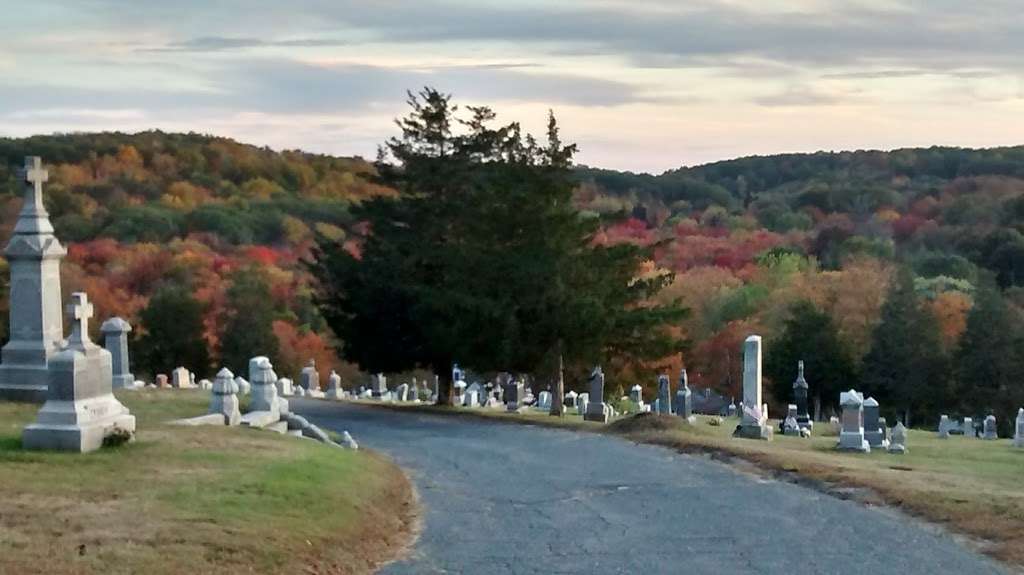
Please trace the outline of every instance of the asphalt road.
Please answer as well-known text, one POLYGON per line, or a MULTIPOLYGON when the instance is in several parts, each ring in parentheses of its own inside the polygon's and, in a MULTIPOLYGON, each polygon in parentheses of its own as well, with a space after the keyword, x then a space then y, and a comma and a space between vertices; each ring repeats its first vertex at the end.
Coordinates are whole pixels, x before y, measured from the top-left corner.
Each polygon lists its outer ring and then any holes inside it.
POLYGON ((426 509, 425 527, 411 558, 384 568, 386 574, 464 574, 468 575, 553 574, 819 574, 1003 573, 995 563, 920 525, 891 512, 839 499, 797 485, 754 477, 702 457, 678 454, 663 448, 635 444, 613 437, 441 416, 394 412, 365 406, 291 398, 293 409, 325 428, 350 431, 360 445, 387 453, 410 472, 426 509))

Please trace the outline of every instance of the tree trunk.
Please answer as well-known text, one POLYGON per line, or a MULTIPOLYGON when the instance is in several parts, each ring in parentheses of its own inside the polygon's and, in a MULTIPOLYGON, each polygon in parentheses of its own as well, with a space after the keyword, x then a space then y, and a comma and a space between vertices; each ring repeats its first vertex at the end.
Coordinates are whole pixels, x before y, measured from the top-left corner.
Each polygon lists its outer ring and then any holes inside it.
POLYGON ((552 394, 550 415, 562 417, 564 410, 563 404, 564 392, 564 379, 563 358, 561 352, 559 355, 559 364, 557 377, 552 394))

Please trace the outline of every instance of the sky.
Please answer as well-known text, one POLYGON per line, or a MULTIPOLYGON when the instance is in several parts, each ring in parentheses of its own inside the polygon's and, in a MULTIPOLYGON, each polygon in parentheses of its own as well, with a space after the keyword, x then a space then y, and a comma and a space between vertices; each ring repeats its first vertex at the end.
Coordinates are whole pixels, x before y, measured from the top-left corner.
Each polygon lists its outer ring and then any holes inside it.
POLYGON ((564 139, 579 144, 579 163, 607 168, 658 173, 668 169, 755 154, 939 145, 984 147, 1024 144, 1024 11, 1016 0, 51 0, 1 1, 0 48, 0 136, 78 131, 162 129, 216 134, 271 148, 374 157, 378 145, 397 132, 393 119, 406 113, 406 91, 429 85, 452 95, 458 105, 489 105, 505 122, 520 121, 527 129, 541 134, 549 108, 559 118, 564 139))

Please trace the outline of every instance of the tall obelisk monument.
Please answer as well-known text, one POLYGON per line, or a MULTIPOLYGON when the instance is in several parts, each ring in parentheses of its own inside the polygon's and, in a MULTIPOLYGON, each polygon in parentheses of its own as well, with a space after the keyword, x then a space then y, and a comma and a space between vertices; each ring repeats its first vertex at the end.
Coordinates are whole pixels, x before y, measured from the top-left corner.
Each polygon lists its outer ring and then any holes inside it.
POLYGON ((67 252, 55 236, 53 227, 43 203, 43 184, 49 177, 39 157, 27 157, 24 169, 19 171, 19 177, 25 184, 24 203, 12 236, 4 252, 10 266, 10 339, 0 352, 0 397, 17 400, 42 401, 46 399, 49 374, 47 368, 49 359, 56 353, 64 337, 60 276, 60 262, 67 252))

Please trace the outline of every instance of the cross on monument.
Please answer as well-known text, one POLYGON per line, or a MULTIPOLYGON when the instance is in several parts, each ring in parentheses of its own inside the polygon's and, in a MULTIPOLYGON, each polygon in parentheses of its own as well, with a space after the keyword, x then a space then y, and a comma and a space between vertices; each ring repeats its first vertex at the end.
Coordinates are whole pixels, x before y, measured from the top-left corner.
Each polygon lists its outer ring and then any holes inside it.
POLYGON ((69 339, 69 344, 74 345, 84 345, 89 342, 88 321, 93 316, 94 308, 92 304, 88 300, 88 295, 84 292, 76 292, 71 295, 71 302, 67 307, 68 318, 72 320, 72 333, 69 339))
POLYGON ((42 167, 42 162, 40 157, 36 156, 26 157, 24 167, 20 172, 26 183, 31 184, 32 205, 38 208, 42 206, 43 183, 48 182, 48 171, 42 167))

